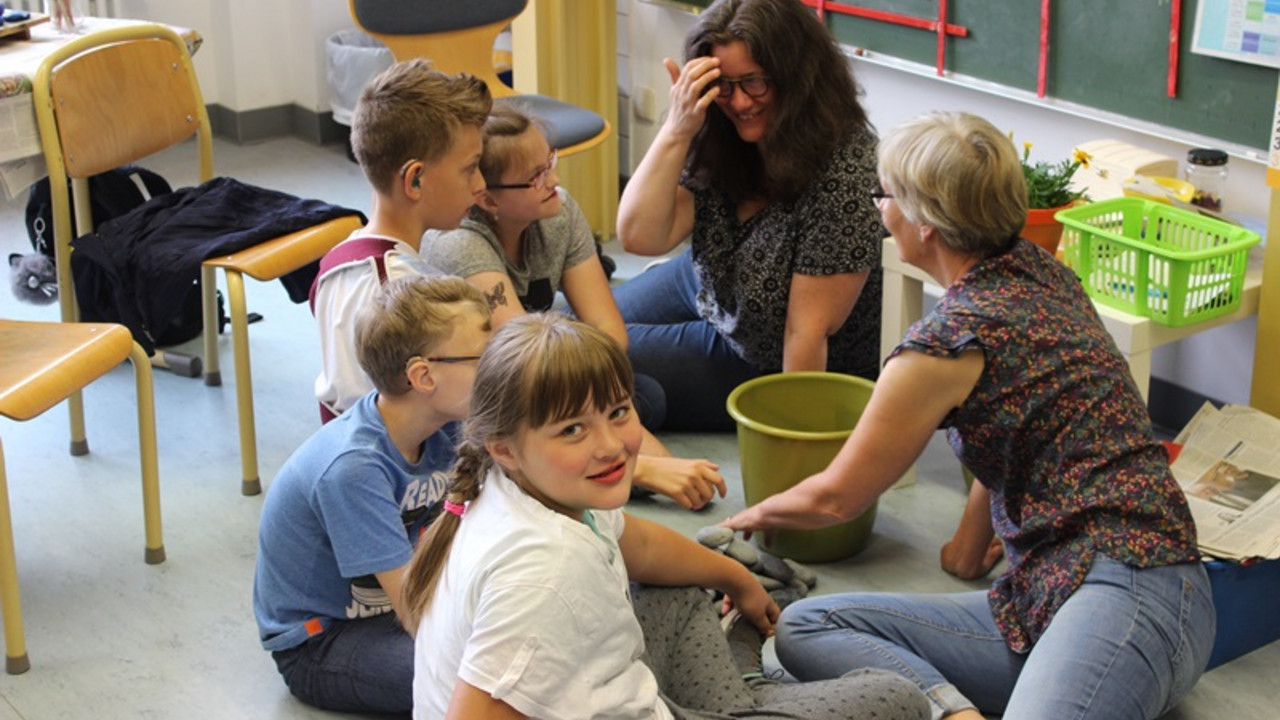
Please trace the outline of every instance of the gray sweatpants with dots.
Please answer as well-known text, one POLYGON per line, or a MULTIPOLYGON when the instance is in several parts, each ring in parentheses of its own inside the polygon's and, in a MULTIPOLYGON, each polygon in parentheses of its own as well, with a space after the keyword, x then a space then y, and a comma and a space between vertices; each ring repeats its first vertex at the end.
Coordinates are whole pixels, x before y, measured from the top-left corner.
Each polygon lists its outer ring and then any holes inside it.
POLYGON ((644 634, 646 649, 642 659, 655 675, 662 695, 677 720, 851 720, 861 718, 884 720, 926 720, 931 716, 927 699, 913 684, 898 675, 884 671, 867 670, 830 680, 802 683, 781 683, 765 679, 744 680, 742 676, 760 673, 758 645, 753 652, 738 653, 738 657, 752 656, 755 667, 739 667, 720 624, 717 609, 706 592, 697 588, 660 588, 633 586, 633 605, 644 634))

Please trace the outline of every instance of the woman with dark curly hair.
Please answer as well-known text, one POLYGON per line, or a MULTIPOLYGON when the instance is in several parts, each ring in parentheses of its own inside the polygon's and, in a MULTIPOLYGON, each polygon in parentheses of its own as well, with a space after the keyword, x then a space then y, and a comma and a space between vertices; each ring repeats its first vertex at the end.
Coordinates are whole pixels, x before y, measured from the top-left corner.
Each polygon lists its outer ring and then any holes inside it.
POLYGON ((685 41, 685 65, 664 61, 673 81, 670 114, 621 196, 617 234, 629 253, 663 255, 691 235, 690 250, 618 287, 614 292, 631 337, 629 353, 636 370, 657 379, 667 393, 666 429, 721 430, 733 427, 724 405, 730 390, 749 378, 780 371, 829 370, 874 378, 877 374, 881 283, 879 244, 885 232, 868 192, 875 187, 876 136, 858 99, 859 91, 839 46, 815 16, 798 0, 720 0, 704 11, 685 41))

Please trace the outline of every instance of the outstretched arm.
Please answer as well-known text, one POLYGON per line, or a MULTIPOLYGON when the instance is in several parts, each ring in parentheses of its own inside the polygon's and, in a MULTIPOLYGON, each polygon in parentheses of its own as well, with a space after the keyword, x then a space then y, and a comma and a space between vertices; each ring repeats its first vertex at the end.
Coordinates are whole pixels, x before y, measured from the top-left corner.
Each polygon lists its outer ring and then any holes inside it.
POLYGON ((908 350, 890 360, 876 385, 868 405, 848 440, 828 467, 791 488, 741 512, 720 524, 726 527, 747 532, 781 528, 817 529, 847 520, 860 514, 900 477, 917 458, 945 415, 964 401, 976 383, 985 364, 981 352, 968 351, 955 358, 939 358, 908 350))
POLYGON ((780 612, 776 604, 746 567, 737 561, 715 552, 664 526, 627 514, 619 545, 631 580, 645 584, 661 586, 696 586, 720 590, 731 598, 735 607, 764 634, 770 634, 780 612))
POLYGON ((663 61, 672 79, 671 105, 665 122, 628 182, 619 202, 617 228, 620 242, 628 252, 643 255, 658 255, 669 251, 691 232, 693 224, 693 196, 678 184, 693 138, 704 123, 707 110, 720 91, 709 87, 711 82, 720 76, 719 59, 701 56, 690 61, 681 69, 670 58, 663 61))

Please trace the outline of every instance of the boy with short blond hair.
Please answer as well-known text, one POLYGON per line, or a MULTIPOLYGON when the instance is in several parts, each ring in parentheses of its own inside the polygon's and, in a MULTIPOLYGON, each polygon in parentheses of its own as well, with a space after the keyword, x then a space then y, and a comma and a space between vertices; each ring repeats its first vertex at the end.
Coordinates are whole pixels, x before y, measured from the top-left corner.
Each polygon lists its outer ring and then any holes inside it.
POLYGON ((468 74, 448 75, 431 69, 428 61, 417 59, 397 63, 373 79, 363 91, 353 115, 351 142, 354 154, 374 192, 369 224, 332 250, 324 259, 312 294, 313 308, 319 325, 322 368, 314 387, 325 422, 344 411, 373 387, 357 360, 352 326, 357 313, 386 280, 410 274, 441 275, 419 258, 420 239, 428 229, 455 229, 486 185, 478 169, 481 150, 481 130, 493 103, 485 82, 468 74))
POLYGON ((347 712, 410 713, 415 642, 403 629, 402 580, 419 534, 439 511, 455 456, 458 424, 467 415, 475 362, 490 337, 490 312, 483 295, 460 278, 408 276, 390 281, 367 300, 354 325, 360 363, 376 387, 335 420, 321 428, 286 461, 268 489, 261 516, 253 601, 262 647, 270 651, 289 690, 302 701, 319 708, 347 712))

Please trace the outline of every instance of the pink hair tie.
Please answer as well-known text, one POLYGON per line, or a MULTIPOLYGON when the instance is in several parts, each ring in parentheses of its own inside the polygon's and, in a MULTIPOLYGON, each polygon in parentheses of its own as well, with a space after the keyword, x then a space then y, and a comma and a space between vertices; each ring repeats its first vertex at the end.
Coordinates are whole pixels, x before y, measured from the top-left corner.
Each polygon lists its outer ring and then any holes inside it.
POLYGON ((462 517, 466 509, 464 504, 456 503, 446 500, 444 503, 444 510, 449 513, 453 514, 460 518, 462 517))

